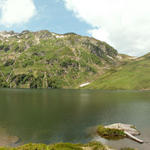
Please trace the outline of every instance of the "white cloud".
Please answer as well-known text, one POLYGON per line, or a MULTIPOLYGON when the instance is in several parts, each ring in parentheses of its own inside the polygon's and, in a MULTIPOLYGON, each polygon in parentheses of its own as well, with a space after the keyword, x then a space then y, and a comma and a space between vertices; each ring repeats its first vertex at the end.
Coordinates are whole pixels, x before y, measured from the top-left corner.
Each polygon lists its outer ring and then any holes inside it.
POLYGON ((36 13, 36 10, 33 0, 0 0, 0 6, 1 14, 0 23, 8 27, 9 27, 15 24, 19 24, 28 22, 36 13))
POLYGON ((93 36, 93 37, 102 41, 104 41, 112 45, 112 46, 116 46, 109 40, 109 36, 108 32, 101 28, 96 29, 98 28, 94 29, 92 29, 87 32, 93 36))
POLYGON ((144 53, 150 52, 150 11, 149 7, 150 5, 150 1, 148 0, 62 0, 64 1, 67 8, 75 13, 76 17, 77 17, 85 21, 93 26, 93 30, 87 31, 94 37, 98 39, 103 40, 112 44, 121 53, 126 53, 132 55, 137 55, 135 56, 146 54, 144 53))

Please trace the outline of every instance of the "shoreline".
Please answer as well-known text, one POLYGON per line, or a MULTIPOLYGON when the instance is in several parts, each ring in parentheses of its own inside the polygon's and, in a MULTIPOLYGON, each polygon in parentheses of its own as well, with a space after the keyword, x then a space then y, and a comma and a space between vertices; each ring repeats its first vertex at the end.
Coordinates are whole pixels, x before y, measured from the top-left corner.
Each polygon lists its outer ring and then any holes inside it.
MULTIPOLYGON (((112 148, 99 142, 90 142, 86 144, 78 144, 66 143, 62 143, 50 144, 48 145, 40 143, 41 144, 32 143, 19 146, 15 147, 5 146, 0 146, 0 150, 118 150, 113 148, 112 148)), ((137 149, 129 148, 122 148, 119 150, 135 150, 137 149)))

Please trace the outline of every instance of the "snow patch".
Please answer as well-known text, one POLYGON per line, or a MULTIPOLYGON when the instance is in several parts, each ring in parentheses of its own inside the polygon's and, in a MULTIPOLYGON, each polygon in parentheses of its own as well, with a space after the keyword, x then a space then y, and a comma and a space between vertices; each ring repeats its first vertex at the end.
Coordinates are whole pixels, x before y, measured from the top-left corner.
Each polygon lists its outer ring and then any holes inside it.
POLYGON ((66 36, 62 35, 56 35, 56 38, 64 38, 66 36))
POLYGON ((8 38, 12 36, 13 35, 7 34, 5 34, 1 32, 0 35, 1 37, 8 38))
POLYGON ((64 38, 66 36, 59 34, 53 33, 51 34, 57 38, 64 38))
POLYGON ((88 83, 81 84, 80 87, 84 87, 90 84, 90 82, 86 82, 88 83))
POLYGON ((17 35, 18 34, 9 32, 3 31, 1 33, 0 31, 0 36, 4 38, 8 38, 12 37, 17 36, 17 35))

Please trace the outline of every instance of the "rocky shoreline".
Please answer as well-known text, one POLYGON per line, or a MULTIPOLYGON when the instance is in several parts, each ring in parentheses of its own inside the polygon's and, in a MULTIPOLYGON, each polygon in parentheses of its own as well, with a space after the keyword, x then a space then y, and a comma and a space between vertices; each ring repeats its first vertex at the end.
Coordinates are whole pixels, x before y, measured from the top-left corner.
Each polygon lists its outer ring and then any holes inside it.
MULTIPOLYGON (((91 143, 83 144, 79 144, 65 143, 49 144, 51 145, 41 144, 28 144, 16 147, 0 147, 0 150, 117 150, 112 148, 111 148, 106 145, 104 145, 99 142, 89 142, 91 143)), ((137 149, 127 148, 122 148, 119 150, 135 150, 137 149)))
MULTIPOLYGON (((49 144, 51 145, 41 144, 28 144, 16 147, 8 147, 11 145, 15 144, 19 141, 19 137, 15 136, 8 136, 4 135, 6 136, 0 136, 0 150, 117 150, 110 147, 99 142, 90 142, 86 144, 79 144, 65 143, 49 144)), ((106 126, 98 126, 96 129, 96 133, 97 131, 98 135, 104 138, 114 140, 118 139, 127 138, 126 133, 126 132, 133 135, 138 135, 141 133, 132 125, 123 124, 117 123, 119 124, 114 124, 106 126)), ((136 149, 130 148, 122 148, 119 150, 134 150, 136 149)))

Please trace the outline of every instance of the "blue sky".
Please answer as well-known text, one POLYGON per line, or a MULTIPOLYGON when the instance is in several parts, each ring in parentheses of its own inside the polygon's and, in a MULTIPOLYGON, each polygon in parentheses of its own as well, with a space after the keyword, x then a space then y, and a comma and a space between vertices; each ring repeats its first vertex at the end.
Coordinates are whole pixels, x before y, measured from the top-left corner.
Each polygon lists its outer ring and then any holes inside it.
POLYGON ((120 52, 118 53, 123 53, 134 56, 140 56, 150 52, 150 10, 149 8, 150 4, 150 0, 0 0, 0 31, 5 30, 9 31, 12 30, 19 32, 26 30, 36 31, 43 30, 48 30, 52 32, 61 33, 74 32, 78 34, 91 36, 99 40, 106 42, 115 48, 120 52))
POLYGON ((80 19, 76 18, 76 17, 72 11, 67 10, 63 1, 53 0, 37 0, 34 2, 37 11, 35 16, 31 18, 28 22, 21 24, 18 25, 16 24, 10 26, 2 25, 0 26, 0 30, 13 30, 17 32, 20 32, 24 30, 38 31, 39 30, 47 30, 58 33, 62 33, 73 32, 83 35, 90 35, 87 31, 91 29, 91 25, 80 19))

